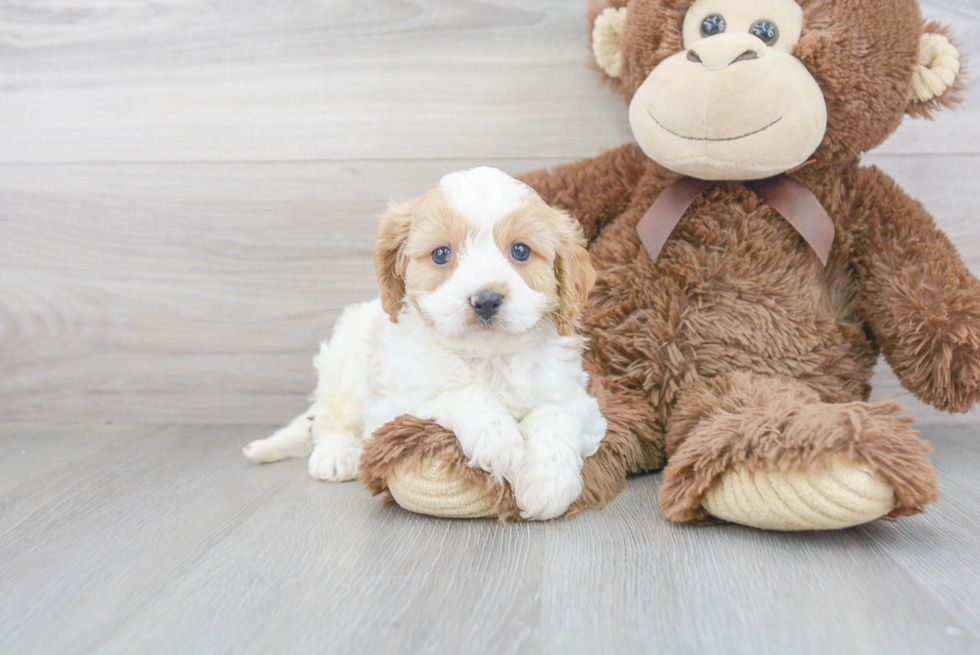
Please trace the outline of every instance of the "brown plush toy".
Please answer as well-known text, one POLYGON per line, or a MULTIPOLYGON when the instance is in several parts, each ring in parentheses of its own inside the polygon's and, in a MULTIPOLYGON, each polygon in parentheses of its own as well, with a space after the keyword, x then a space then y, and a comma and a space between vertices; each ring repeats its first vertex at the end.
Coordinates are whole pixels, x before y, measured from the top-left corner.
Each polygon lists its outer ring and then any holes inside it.
MULTIPOLYGON (((980 399, 980 286, 925 209, 876 168, 859 166, 859 155, 884 142, 906 115, 925 116, 959 101, 958 55, 941 26, 924 23, 916 0, 633 0, 592 9, 594 51, 599 66, 630 101, 630 122, 637 141, 588 160, 523 177, 545 200, 576 215, 585 230, 598 280, 581 322, 592 346, 585 362, 610 427, 603 446, 584 466, 585 492, 568 513, 601 506, 624 488, 627 474, 664 468, 659 503, 666 518, 681 522, 730 521, 772 530, 832 529, 921 512, 938 494, 928 451, 894 401, 868 405, 872 368, 881 352, 912 393, 942 410, 965 412, 980 399)), ((372 491, 387 492, 405 508, 434 515, 515 517, 519 512, 508 491, 468 465, 452 434, 429 422, 403 417, 379 430, 363 455, 361 478, 372 491)))

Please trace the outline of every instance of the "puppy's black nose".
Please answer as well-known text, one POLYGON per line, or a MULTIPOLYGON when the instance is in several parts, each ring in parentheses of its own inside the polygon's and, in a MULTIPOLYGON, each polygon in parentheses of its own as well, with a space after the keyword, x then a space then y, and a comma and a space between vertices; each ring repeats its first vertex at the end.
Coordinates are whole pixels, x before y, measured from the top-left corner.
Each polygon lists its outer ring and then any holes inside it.
POLYGON ((482 291, 470 298, 470 303, 476 313, 485 321, 489 321, 498 311, 503 302, 503 297, 500 293, 482 291))

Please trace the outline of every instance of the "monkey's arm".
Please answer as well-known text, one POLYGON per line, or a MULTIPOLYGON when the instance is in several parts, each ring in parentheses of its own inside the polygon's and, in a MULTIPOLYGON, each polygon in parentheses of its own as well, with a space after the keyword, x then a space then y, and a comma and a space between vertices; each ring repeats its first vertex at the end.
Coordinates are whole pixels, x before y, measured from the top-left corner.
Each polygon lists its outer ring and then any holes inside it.
POLYGON ((542 169, 517 176, 534 189, 550 205, 568 211, 581 223, 587 240, 594 238, 606 222, 620 215, 627 209, 636 186, 646 169, 648 160, 636 144, 629 144, 606 152, 594 158, 582 160, 548 169, 542 169))
POLYGON ((857 233, 855 258, 861 285, 859 301, 887 360, 905 386, 922 400, 946 411, 965 412, 980 400, 980 284, 963 263, 953 245, 920 203, 907 196, 893 180, 876 168, 860 168, 852 216, 857 233))

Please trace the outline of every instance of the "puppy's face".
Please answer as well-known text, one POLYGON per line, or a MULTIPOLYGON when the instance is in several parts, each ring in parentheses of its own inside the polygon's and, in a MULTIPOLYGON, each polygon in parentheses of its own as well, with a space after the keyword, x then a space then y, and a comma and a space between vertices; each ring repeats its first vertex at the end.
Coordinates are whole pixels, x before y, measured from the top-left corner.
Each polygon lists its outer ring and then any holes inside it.
POLYGON ((479 168, 447 175, 423 197, 391 207, 382 218, 374 253, 384 306, 395 322, 406 301, 428 326, 445 338, 486 339, 500 334, 523 334, 545 320, 553 320, 560 333, 568 336, 595 280, 579 225, 566 214, 548 207, 531 189, 496 169, 479 168))

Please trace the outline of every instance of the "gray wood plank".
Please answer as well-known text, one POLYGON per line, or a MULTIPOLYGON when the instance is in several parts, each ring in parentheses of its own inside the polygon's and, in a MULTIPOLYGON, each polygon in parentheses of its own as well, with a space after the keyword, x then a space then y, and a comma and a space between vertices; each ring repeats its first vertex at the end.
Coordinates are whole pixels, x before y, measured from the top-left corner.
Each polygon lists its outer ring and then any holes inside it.
POLYGON ((292 3, 288 9, 270 0, 188 0, 178 3, 152 2, 134 5, 85 0, 68 12, 59 3, 15 0, 0 7, 5 49, 4 101, 0 105, 0 161, 152 161, 277 160, 550 156, 587 156, 599 146, 621 143, 629 138, 623 100, 599 89, 598 76, 587 68, 585 3, 545 0, 529 5, 518 0, 412 1, 383 0, 292 3))
POLYGON ((327 485, 313 483, 299 470, 297 483, 271 500, 267 509, 248 520, 189 575, 180 580, 100 647, 102 652, 169 651, 187 642, 206 651, 251 653, 282 652, 390 653, 395 652, 524 652, 536 642, 541 554, 524 526, 505 527, 489 521, 457 522, 430 519, 380 505, 355 483, 327 485), (290 535, 284 539, 270 539, 270 535, 290 535), (183 636, 174 640, 174 625, 183 636), (242 624, 253 626, 243 633, 242 624))
MULTIPOLYGON (((261 474, 240 465, 240 451, 220 447, 264 434, 266 429, 231 428, 134 430, 118 447, 83 457, 54 471, 45 471, 46 462, 29 454, 22 466, 37 468, 36 493, 3 494, 4 513, 0 528, 0 614, 4 617, 0 631, 0 652, 89 652, 116 626, 135 613, 261 505, 284 482, 296 479, 288 466, 261 474)), ((89 427, 65 449, 82 452, 90 438, 99 439, 99 427, 89 427)), ((11 439, 0 436, 0 453, 6 456, 11 439)))
MULTIPOLYGON (((733 526, 699 528, 666 524, 655 507, 659 475, 636 478, 608 508, 558 523, 504 526, 492 521, 443 521, 380 505, 355 483, 334 485, 310 481, 300 460, 257 468, 244 460, 238 447, 268 428, 183 426, 131 437, 128 448, 52 475, 41 465, 40 486, 61 477, 65 493, 33 502, 25 519, 0 538, 0 652, 235 652, 459 652, 872 653, 977 652, 980 644, 972 601, 980 576, 976 553, 965 549, 978 538, 973 473, 980 449, 975 428, 967 432, 930 431, 946 493, 959 498, 964 483, 973 490, 952 514, 946 498, 921 518, 839 532, 797 535, 765 533, 733 526)), ((19 427, 0 427, 0 457, 7 454, 19 427)), ((66 441, 67 452, 89 438, 99 439, 100 428, 89 426, 83 438, 66 441)))
POLYGON ((877 544, 907 571, 967 627, 975 634, 980 634, 980 515, 980 478, 976 475, 980 467, 980 428, 972 427, 958 427, 930 428, 923 430, 923 438, 929 440, 934 449, 933 458, 940 480, 941 500, 930 508, 926 515, 914 517, 896 524, 878 523, 857 529, 864 539, 877 544))
MULTIPOLYGON (((0 459, 0 496, 6 498, 5 507, 9 510, 10 499, 22 485, 35 493, 38 488, 38 478, 47 477, 60 469, 77 464, 81 466, 91 457, 99 457, 104 450, 118 447, 127 440, 139 438, 148 433, 161 430, 159 426, 102 424, 96 426, 51 422, 45 423, 0 423, 0 440, 2 444, 2 455, 0 459)), ((0 520, 0 527, 9 515, 5 514, 0 520)))
MULTIPOLYGON (((187 161, 557 157, 569 159, 593 155, 598 147, 614 146, 631 139, 623 100, 600 86, 598 73, 587 69, 591 56, 586 44, 585 1, 447 0, 334 0, 283 5, 272 0, 192 0, 132 3, 80 0, 68 6, 54 0, 8 0, 0 6, 0 92, 0 162, 187 161)), ((939 122, 910 121, 882 147, 888 153, 976 152, 980 137, 975 89, 965 111, 946 113, 939 122)), ((924 4, 924 15, 956 25, 966 55, 980 52, 980 10, 974 0, 942 0, 924 4)))
POLYGON ((976 506, 976 460, 980 455, 980 432, 975 428, 929 428, 923 436, 932 440, 944 497, 923 516, 843 531, 806 534, 767 533, 732 525, 701 528, 665 523, 655 510, 659 476, 650 476, 654 484, 636 484, 647 479, 634 480, 616 507, 632 506, 622 517, 607 509, 581 517, 597 526, 593 533, 612 536, 612 541, 598 540, 584 559, 555 531, 544 548, 553 554, 546 580, 545 606, 588 605, 600 598, 601 618, 592 622, 566 611, 556 611, 550 633, 558 638, 556 652, 594 638, 597 626, 610 652, 636 652, 650 647, 652 634, 666 652, 720 652, 719 643, 737 652, 808 653, 849 652, 969 652, 976 647, 980 559, 975 546, 980 535, 976 506), (920 614, 920 608, 903 604, 927 599, 949 609, 945 618, 920 614), (939 536, 950 521, 960 521, 945 539, 939 536))

